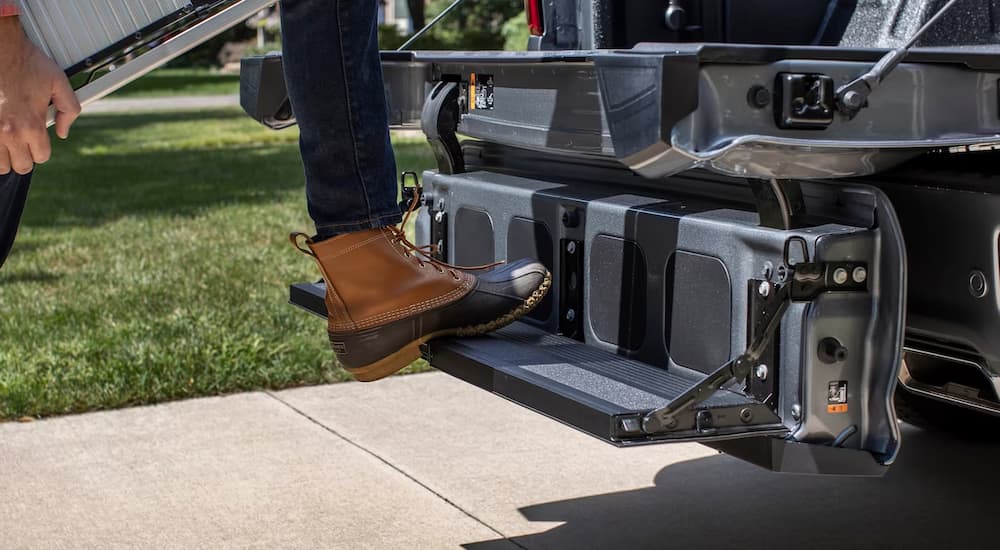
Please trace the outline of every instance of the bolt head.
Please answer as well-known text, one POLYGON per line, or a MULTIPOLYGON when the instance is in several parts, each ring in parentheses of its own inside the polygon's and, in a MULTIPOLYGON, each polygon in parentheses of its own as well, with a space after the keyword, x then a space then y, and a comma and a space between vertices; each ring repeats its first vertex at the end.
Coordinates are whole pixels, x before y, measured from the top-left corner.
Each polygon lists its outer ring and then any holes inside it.
POLYGON ((743 408, 740 412, 740 420, 744 423, 748 423, 752 421, 753 417, 753 413, 751 409, 747 408, 743 408))
POLYGON ((764 279, 770 280, 773 276, 774 270, 773 264, 769 261, 764 263, 761 273, 764 279))
POLYGON ((679 31, 684 27, 686 19, 686 13, 683 7, 677 6, 669 6, 664 15, 665 19, 665 23, 668 28, 673 31, 679 31))
POLYGON ((862 107, 862 99, 861 95, 857 92, 853 91, 848 91, 843 97, 843 102, 845 106, 852 109, 856 109, 862 107))
POLYGON ((564 211, 562 217, 562 222, 565 227, 569 228, 573 228, 578 226, 580 222, 580 215, 576 209, 569 209, 564 211))
POLYGON ((838 268, 834 271, 833 278, 834 282, 838 285, 844 285, 848 280, 849 275, 846 269, 842 268, 838 268))
POLYGON ((754 373, 757 378, 762 381, 766 380, 768 376, 768 367, 766 364, 762 364, 755 367, 754 373))
POLYGON ((798 420, 801 418, 801 405, 797 404, 794 404, 791 409, 793 419, 798 420))
POLYGON ((754 85, 749 89, 747 98, 750 105, 754 108, 761 109, 767 107, 771 102, 772 97, 770 92, 766 87, 759 85, 754 85))
POLYGON ((576 316, 576 313, 574 309, 568 309, 565 315, 566 320, 571 322, 575 320, 576 316))
POLYGON ((439 211, 435 215, 435 222, 440 223, 442 223, 444 218, 444 213, 439 211))
POLYGON ((770 295, 772 288, 772 284, 768 281, 762 281, 758 287, 758 294, 762 297, 766 298, 770 295))
POLYGON ((982 271, 975 270, 970 273, 969 282, 969 289, 971 294, 976 298, 982 298, 986 296, 988 289, 986 277, 982 271))
POLYGON ((779 265, 776 271, 777 278, 778 282, 783 283, 787 281, 788 277, 788 268, 784 265, 779 265))
POLYGON ((859 284, 863 284, 867 279, 868 274, 866 268, 862 266, 858 266, 853 270, 852 274, 852 278, 855 283, 859 284))
POLYGON ((566 249, 569 254, 574 254, 576 251, 576 245, 575 241, 570 241, 567 245, 566 249))

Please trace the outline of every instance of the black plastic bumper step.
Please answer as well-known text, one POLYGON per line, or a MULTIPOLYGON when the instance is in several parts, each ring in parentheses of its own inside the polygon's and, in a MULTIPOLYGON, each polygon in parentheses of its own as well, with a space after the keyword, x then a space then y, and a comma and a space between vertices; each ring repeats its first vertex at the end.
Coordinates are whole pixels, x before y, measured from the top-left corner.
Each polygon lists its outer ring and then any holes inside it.
POLYGON ((668 370, 625 358, 571 339, 550 334, 522 323, 515 324, 485 337, 433 341, 426 348, 426 356, 433 366, 452 375, 602 439, 618 445, 683 440, 699 441, 732 437, 786 434, 787 430, 766 406, 744 395, 726 390, 721 390, 696 407, 671 431, 653 434, 643 433, 641 420, 645 414, 662 406, 702 379, 699 373, 668 370))

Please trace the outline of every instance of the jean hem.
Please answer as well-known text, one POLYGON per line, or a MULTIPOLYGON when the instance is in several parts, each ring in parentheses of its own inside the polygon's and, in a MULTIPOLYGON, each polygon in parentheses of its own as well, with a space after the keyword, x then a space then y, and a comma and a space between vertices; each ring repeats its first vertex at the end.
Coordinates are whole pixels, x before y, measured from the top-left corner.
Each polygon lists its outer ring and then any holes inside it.
POLYGON ((316 224, 317 233, 321 236, 332 234, 338 234, 372 229, 399 224, 402 220, 402 212, 396 211, 379 215, 375 215, 365 219, 349 222, 329 224, 316 224))

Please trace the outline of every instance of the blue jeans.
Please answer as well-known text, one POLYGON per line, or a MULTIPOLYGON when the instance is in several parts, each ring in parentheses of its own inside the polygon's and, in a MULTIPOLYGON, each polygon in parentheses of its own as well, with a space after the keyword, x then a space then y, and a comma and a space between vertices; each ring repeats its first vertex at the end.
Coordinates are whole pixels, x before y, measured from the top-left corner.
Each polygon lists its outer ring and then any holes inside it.
POLYGON ((292 107, 300 128, 300 148, 304 166, 308 209, 320 238, 348 232, 396 224, 401 221, 396 182, 396 166, 388 130, 388 114, 379 55, 377 28, 377 0, 280 0, 285 75, 292 107))

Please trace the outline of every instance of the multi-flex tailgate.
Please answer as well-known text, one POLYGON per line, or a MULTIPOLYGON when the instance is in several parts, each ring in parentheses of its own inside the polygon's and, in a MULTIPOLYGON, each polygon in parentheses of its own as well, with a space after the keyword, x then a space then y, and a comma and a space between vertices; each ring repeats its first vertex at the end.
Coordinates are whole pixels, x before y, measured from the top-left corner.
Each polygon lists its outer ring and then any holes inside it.
MULTIPOLYGON (((786 229, 759 226, 759 217, 736 201, 627 188, 613 182, 568 184, 483 171, 448 175, 425 172, 421 213, 415 229, 419 245, 435 243, 434 254, 454 265, 479 265, 505 259, 536 258, 552 271, 552 288, 547 298, 516 325, 482 338, 433 340, 423 349, 432 366, 616 445, 691 440, 716 444, 735 439, 769 439, 767 443, 725 444, 726 451, 787 472, 878 474, 894 459, 900 441, 891 399, 900 363, 905 286, 903 250, 891 207, 877 191, 861 187, 803 186, 801 200, 816 213, 799 219, 802 227, 786 229), (820 211, 819 204, 839 204, 836 211, 820 211), (835 212, 843 222, 830 221, 835 212)), ((326 314, 322 284, 298 284, 291 288, 291 302, 321 316, 326 314)))

